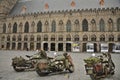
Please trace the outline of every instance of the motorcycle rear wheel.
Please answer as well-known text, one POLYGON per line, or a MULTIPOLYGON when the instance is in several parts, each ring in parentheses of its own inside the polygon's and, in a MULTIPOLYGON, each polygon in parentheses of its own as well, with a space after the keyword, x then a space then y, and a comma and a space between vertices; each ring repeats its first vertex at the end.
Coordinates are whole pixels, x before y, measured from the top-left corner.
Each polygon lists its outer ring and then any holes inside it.
POLYGON ((43 72, 39 69, 38 65, 36 68, 36 72, 39 76, 43 77, 41 76, 46 76, 50 73, 48 72, 43 72))

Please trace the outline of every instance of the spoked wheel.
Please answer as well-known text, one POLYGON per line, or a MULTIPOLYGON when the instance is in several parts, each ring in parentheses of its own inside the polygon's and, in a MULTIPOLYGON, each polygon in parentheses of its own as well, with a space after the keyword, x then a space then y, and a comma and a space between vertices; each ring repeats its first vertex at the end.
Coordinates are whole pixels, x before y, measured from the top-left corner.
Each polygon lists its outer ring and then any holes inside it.
POLYGON ((43 77, 41 76, 46 76, 50 73, 49 72, 45 72, 45 70, 40 70, 39 65, 39 63, 36 68, 36 72, 39 76, 43 77))
POLYGON ((17 68, 17 66, 15 65, 13 65, 13 69, 17 72, 21 72, 25 70, 26 69, 17 68))
POLYGON ((68 71, 71 73, 75 72, 74 71, 74 66, 73 65, 69 65, 68 71))
POLYGON ((94 74, 91 74, 90 77, 92 80, 98 80, 94 74))

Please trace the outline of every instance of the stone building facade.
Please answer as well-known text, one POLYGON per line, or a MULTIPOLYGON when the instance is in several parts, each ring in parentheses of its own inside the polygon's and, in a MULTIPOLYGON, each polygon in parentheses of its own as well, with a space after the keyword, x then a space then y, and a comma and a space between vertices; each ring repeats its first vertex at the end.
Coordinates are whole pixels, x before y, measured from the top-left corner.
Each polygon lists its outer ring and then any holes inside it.
MULTIPOLYGON (((26 11, 27 7, 27 5, 21 5, 22 9, 20 13, 21 14, 12 14, 15 13, 16 8, 12 8, 10 13, 6 16, 4 20, 0 22, 1 34, 0 32, 1 40, 0 45, 0 49, 9 50, 26 50, 27 48, 30 50, 34 50, 39 49, 41 48, 45 50, 56 51, 67 51, 74 52, 72 51, 82 52, 86 52, 87 46, 86 48, 87 43, 93 43, 94 47, 94 52, 100 52, 101 48, 101 43, 107 43, 108 45, 108 52, 112 52, 114 44, 116 43, 120 43, 120 5, 113 7, 104 7, 94 8, 76 9, 75 5, 77 5, 76 0, 71 0, 70 7, 72 7, 72 8, 64 10, 54 10, 49 11, 50 3, 46 1, 43 7, 46 10, 39 12, 30 12, 32 13, 26 11), (77 50, 73 49, 76 48, 77 50)), ((20 4, 19 0, 16 4, 20 4)), ((23 3, 27 3, 27 1, 25 2, 20 2, 23 3)), ((118 1, 120 0, 116 0, 114 1, 118 1)), ((16 7, 18 6, 13 6, 16 7)))

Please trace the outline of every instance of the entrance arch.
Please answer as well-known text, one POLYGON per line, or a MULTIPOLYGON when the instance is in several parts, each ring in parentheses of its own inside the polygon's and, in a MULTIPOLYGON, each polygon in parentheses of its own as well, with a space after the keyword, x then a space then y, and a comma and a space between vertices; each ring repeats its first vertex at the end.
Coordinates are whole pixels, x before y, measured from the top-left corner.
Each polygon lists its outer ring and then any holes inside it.
POLYGON ((58 51, 63 51, 63 43, 58 43, 58 51))
POLYGON ((24 45, 23 50, 27 50, 28 48, 28 47, 27 43, 24 43, 24 45))
POLYGON ((97 52, 97 43, 94 43, 94 52, 97 52))
POLYGON ((51 43, 51 49, 49 50, 54 51, 55 51, 55 43, 51 43))
POLYGON ((32 41, 30 44, 30 50, 34 50, 34 43, 32 41))
POLYGON ((17 43, 12 43, 12 50, 15 50, 16 44, 17 43))
POLYGON ((20 43, 18 43, 18 48, 16 49, 21 50, 21 48, 22 44, 20 43))
POLYGON ((82 46, 82 52, 86 52, 86 43, 83 43, 82 46))
POLYGON ((113 52, 113 49, 114 43, 109 43, 109 47, 108 52, 113 52))
POLYGON ((48 43, 44 43, 43 46, 43 48, 46 52, 48 48, 48 43))
POLYGON ((71 43, 66 43, 66 50, 67 52, 71 52, 71 43))
POLYGON ((7 45, 6 49, 9 50, 10 48, 10 43, 7 43, 7 45))

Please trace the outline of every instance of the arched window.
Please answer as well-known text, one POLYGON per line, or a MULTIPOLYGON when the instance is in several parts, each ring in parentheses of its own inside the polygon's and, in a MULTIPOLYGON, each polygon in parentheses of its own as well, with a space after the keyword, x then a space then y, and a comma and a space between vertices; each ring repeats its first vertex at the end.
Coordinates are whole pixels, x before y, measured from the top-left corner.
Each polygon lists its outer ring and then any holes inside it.
POLYGON ((6 24, 4 22, 3 27, 3 33, 6 33, 6 24))
POLYGON ((22 39, 21 35, 18 36, 18 41, 21 41, 22 39))
POLYGON ((117 21, 117 31, 120 31, 120 18, 118 18, 117 21))
POLYGON ((48 41, 48 35, 44 35, 44 41, 48 41))
POLYGON ((92 35, 91 37, 91 41, 96 41, 96 35, 92 35))
POLYGON ((51 37, 51 41, 55 41, 55 35, 52 35, 51 37))
POLYGON ((90 31, 96 31, 97 30, 96 27, 96 22, 93 18, 91 21, 92 30, 90 31))
POLYGON ((118 36, 118 41, 120 41, 120 33, 118 36))
POLYGON ((34 36, 32 34, 30 37, 30 41, 34 41, 34 36))
POLYGON ((39 35, 37 35, 37 41, 41 41, 41 36, 39 35))
POLYGON ((69 33, 67 36, 66 34, 66 41, 71 41, 71 37, 69 33))
POLYGON ((51 32, 56 32, 56 23, 53 19, 52 23, 51 27, 52 25, 51 32))
POLYGON ((103 19, 101 19, 99 23, 99 31, 103 32, 104 30, 105 32, 105 23, 103 19))
POLYGON ((15 22, 13 26, 13 33, 17 33, 17 23, 15 22))
POLYGON ((26 34, 24 37, 24 41, 28 41, 28 36, 26 34))
POLYGON ((37 32, 42 32, 42 24, 40 20, 37 25, 37 32))
POLYGON ((75 35, 74 37, 74 41, 79 41, 79 35, 75 35))
POLYGON ((63 41, 63 35, 59 35, 58 39, 59 41, 63 41))
POLYGON ((66 30, 67 32, 71 32, 71 22, 72 21, 68 20, 66 26, 66 30))
POLYGON ((114 36, 113 35, 109 35, 109 41, 114 41, 114 36))
POLYGON ((88 22, 85 18, 82 22, 82 30, 84 31, 88 31, 88 22))
POLYGON ((75 25, 75 31, 80 31, 79 24, 79 20, 77 18, 74 23, 75 25))
POLYGON ((29 23, 27 22, 25 23, 24 32, 27 33, 29 32, 29 23))
POLYGON ((83 35, 83 41, 88 41, 88 36, 87 35, 83 35))
POLYGON ((12 37, 12 41, 16 41, 16 36, 15 35, 12 37))
POLYGON ((113 28, 114 30, 113 25, 113 20, 110 18, 108 21, 108 31, 114 31, 113 28))
POLYGON ((100 35, 100 41, 105 41, 105 35, 101 34, 103 35, 100 35))
POLYGON ((5 41, 5 36, 2 36, 1 41, 5 41))
POLYGON ((7 41, 10 41, 10 36, 8 34, 7 39, 7 41))

